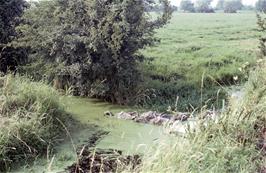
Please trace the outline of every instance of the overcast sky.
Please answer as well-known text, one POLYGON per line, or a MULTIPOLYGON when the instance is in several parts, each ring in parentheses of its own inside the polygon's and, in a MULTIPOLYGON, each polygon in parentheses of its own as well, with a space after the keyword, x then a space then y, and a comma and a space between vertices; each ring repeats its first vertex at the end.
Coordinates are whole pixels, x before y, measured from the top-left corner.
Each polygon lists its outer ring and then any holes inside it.
MULTIPOLYGON (((243 4, 248 5, 254 5, 256 2, 256 0, 242 0, 243 4)), ((173 4, 179 6, 179 3, 182 1, 180 0, 170 0, 173 4)), ((215 6, 218 0, 213 0, 213 5, 215 6)), ((196 0, 191 0, 194 1, 196 0)))

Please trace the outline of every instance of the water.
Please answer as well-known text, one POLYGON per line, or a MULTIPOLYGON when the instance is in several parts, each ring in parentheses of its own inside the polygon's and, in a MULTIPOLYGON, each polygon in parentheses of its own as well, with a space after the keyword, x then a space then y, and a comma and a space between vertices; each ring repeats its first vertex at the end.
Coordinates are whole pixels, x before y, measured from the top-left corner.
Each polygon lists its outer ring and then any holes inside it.
POLYGON ((86 143, 87 140, 99 130, 109 131, 108 135, 102 138, 96 147, 106 149, 118 149, 124 151, 125 154, 129 154, 144 153, 150 150, 160 142, 160 143, 169 141, 171 137, 164 134, 164 128, 146 124, 139 124, 131 121, 121 120, 114 118, 108 118, 103 116, 105 111, 110 111, 114 113, 130 110, 130 108, 110 104, 93 99, 74 97, 64 97, 62 100, 66 107, 68 112, 72 114, 74 118, 84 124, 88 124, 88 127, 71 134, 71 138, 57 147, 55 155, 49 155, 45 158, 37 158, 33 164, 24 168, 20 168, 15 171, 11 171, 14 173, 31 173, 54 172, 58 172, 62 171, 76 160, 75 151, 76 147, 86 143))

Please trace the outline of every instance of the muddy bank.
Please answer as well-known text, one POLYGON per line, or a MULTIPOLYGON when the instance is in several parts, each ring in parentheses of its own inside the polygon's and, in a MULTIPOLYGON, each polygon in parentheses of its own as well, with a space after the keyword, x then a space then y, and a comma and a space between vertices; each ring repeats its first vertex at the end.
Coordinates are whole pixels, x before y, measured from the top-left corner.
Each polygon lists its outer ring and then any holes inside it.
POLYGON ((141 164, 141 159, 140 155, 133 155, 131 156, 127 155, 123 155, 122 151, 118 150, 110 149, 95 149, 97 150, 92 149, 82 148, 82 149, 78 154, 80 158, 77 162, 67 168, 67 172, 71 173, 75 173, 104 172, 116 172, 121 171, 124 169, 130 169, 132 170, 136 168, 136 166, 141 164))
POLYGON ((107 132, 101 131, 97 133, 94 136, 88 140, 87 144, 79 147, 77 154, 77 161, 70 166, 66 168, 66 172, 71 173, 79 173, 102 172, 114 172, 121 171, 124 169, 128 169, 132 170, 136 168, 136 166, 141 164, 141 156, 139 155, 123 155, 123 153, 121 150, 109 149, 101 149, 95 148, 97 144, 103 136, 107 135, 109 133, 107 132))

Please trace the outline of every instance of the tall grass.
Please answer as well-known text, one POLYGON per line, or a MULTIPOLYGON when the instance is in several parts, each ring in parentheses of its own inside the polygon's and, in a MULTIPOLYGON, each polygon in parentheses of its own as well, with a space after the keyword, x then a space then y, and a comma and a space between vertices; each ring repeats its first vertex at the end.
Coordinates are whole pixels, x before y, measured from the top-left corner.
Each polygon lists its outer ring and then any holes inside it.
POLYGON ((20 77, 16 77, 9 75, 4 77, 0 78, 0 152, 0 171, 8 170, 17 163, 27 162, 37 156, 46 153, 48 148, 51 147, 62 138, 63 138, 64 130, 60 122, 67 123, 70 118, 64 110, 64 108, 59 101, 59 96, 55 90, 46 85, 41 83, 31 82, 30 80, 20 77))
POLYGON ((206 173, 221 172, 230 172, 247 173, 260 172, 264 165, 266 167, 266 159, 265 155, 266 150, 260 147, 261 144, 266 144, 266 140, 263 136, 263 132, 266 128, 266 63, 262 62, 259 66, 251 75, 249 80, 245 86, 245 97, 237 101, 238 104, 231 105, 230 109, 225 113, 223 114, 218 122, 209 122, 208 126, 203 126, 199 129, 190 133, 186 138, 181 138, 173 144, 163 144, 157 148, 156 152, 149 153, 145 157, 141 172, 178 172, 182 173, 189 172, 195 173, 202 172, 206 173))
MULTIPOLYGON (((217 98, 214 97, 220 89, 216 82, 224 86, 229 86, 237 84, 242 84, 247 81, 247 73, 250 67, 254 66, 256 61, 256 56, 259 34, 257 31, 256 18, 255 13, 223 14, 225 13, 206 14, 174 13, 171 22, 165 27, 158 30, 156 36, 162 40, 156 47, 148 47, 141 52, 146 56, 151 58, 145 60, 140 66, 145 77, 143 84, 143 88, 153 89, 155 94, 149 94, 150 99, 146 103, 155 107, 164 105, 164 109, 169 105, 169 101, 174 102, 177 94, 180 98, 178 109, 185 112, 190 107, 190 103, 193 107, 201 107, 201 83, 202 75, 211 76, 211 78, 205 78, 203 92, 204 96, 203 100, 206 101, 213 98, 210 104, 215 102, 217 98)), ((225 99, 225 94, 222 95, 225 99)))

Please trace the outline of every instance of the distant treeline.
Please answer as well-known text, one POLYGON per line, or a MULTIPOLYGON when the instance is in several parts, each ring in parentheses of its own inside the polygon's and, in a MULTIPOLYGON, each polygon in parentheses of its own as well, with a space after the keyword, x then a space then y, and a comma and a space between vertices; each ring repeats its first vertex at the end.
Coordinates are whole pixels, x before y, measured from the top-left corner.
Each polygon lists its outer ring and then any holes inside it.
MULTIPOLYGON (((146 6, 146 11, 153 12, 160 12, 164 11, 164 7, 165 8, 163 5, 159 4, 153 4, 155 5, 150 6, 152 5, 147 6, 149 5, 146 6)), ((178 11, 178 7, 173 5, 171 7, 172 11, 178 11)))
POLYGON ((216 6, 217 7, 212 7, 211 4, 214 1, 212 0, 197 0, 195 3, 190 0, 182 0, 179 7, 175 7, 175 10, 177 10, 185 12, 189 12, 194 13, 194 12, 203 13, 214 13, 216 9, 217 10, 222 10, 226 13, 237 13, 237 11, 242 10, 256 10, 261 12, 265 12, 266 10, 266 0, 258 0, 255 7, 250 5, 243 5, 242 0, 219 0, 216 6))

